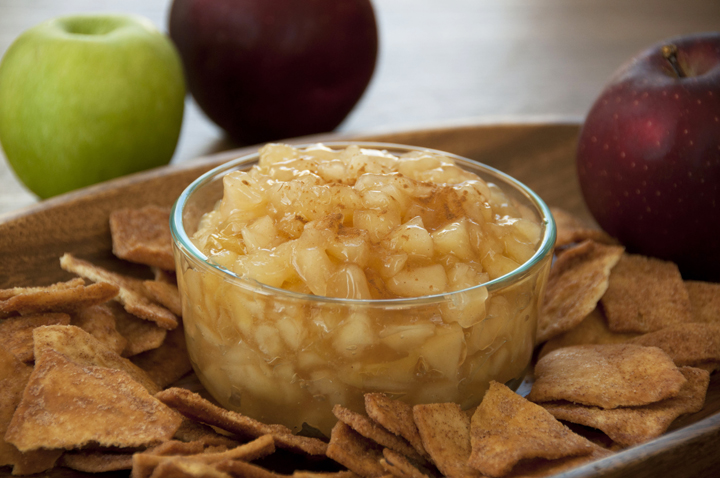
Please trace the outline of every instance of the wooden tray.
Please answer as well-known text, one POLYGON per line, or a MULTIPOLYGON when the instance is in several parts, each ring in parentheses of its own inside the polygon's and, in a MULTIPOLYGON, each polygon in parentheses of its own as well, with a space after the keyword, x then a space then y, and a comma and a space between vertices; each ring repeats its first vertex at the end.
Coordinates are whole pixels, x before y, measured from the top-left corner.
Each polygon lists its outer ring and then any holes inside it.
MULTIPOLYGON (((59 257, 67 251, 101 263, 113 262, 107 216, 118 207, 137 207, 148 204, 171 205, 184 188, 200 174, 226 161, 257 150, 251 147, 218 154, 175 166, 161 168, 115 180, 55 198, 23 210, 0 217, 0 288, 47 284, 70 278, 59 266, 59 257)), ((483 162, 514 176, 534 190, 551 206, 558 206, 590 219, 582 199, 575 174, 574 158, 579 124, 559 121, 547 123, 505 124, 472 124, 379 134, 357 135, 327 135, 297 139, 293 143, 339 140, 378 141, 421 146, 443 150, 483 162)), ((642 445, 627 449, 612 456, 558 475, 565 478, 594 477, 651 477, 660 476, 707 477, 720 468, 720 380, 716 375, 711 380, 705 407, 701 412, 679 418, 664 436, 642 445)), ((64 471, 61 476, 74 476, 72 472, 64 471)))

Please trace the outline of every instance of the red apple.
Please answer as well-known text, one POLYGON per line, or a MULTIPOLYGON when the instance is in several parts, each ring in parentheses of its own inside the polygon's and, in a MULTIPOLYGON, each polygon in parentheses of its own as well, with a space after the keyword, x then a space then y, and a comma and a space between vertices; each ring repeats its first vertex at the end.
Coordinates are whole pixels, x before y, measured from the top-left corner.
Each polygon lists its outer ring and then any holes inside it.
POLYGON ((652 46, 624 65, 616 72, 589 112, 580 135, 577 153, 577 167, 580 185, 589 209, 601 227, 618 239, 631 251, 677 262, 685 278, 720 280, 720 31, 669 39, 652 46))
POLYGON ((330 131, 336 128, 359 100, 373 75, 378 49, 377 26, 370 0, 174 0, 170 11, 169 32, 179 51, 184 65, 189 89, 202 110, 234 139, 243 143, 254 143, 330 131))

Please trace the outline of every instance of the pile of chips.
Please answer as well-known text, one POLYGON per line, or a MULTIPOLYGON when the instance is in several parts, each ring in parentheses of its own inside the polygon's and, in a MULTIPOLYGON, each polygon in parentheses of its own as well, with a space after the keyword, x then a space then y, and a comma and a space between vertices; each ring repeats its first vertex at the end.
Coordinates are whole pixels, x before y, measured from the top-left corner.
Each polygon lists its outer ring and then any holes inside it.
POLYGON ((547 476, 612 454, 626 447, 645 442, 663 434, 678 416, 702 410, 711 375, 720 365, 720 284, 684 281, 674 264, 631 254, 601 231, 589 228, 563 210, 552 211, 558 223, 556 254, 538 324, 538 358, 526 398, 494 381, 479 406, 468 411, 451 402, 411 406, 380 393, 365 394, 365 410, 351 410, 336 404, 333 411, 338 420, 329 438, 313 434, 309 427, 298 435, 282 425, 264 423, 220 407, 193 381, 182 328, 180 298, 175 281, 168 209, 152 206, 115 211, 110 218, 114 254, 120 259, 149 266, 150 281, 117 273, 65 253, 59 266, 78 277, 49 286, 0 289, 0 467, 10 466, 14 475, 66 469, 91 473, 129 469, 134 478, 190 477, 311 478, 439 478, 547 476))

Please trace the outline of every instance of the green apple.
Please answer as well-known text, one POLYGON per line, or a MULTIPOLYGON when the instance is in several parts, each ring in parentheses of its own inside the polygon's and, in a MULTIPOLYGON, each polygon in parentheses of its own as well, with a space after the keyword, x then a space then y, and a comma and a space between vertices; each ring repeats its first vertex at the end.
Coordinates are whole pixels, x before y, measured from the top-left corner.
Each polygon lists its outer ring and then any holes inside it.
POLYGON ((22 33, 7 51, 0 64, 0 143, 11 166, 21 181, 42 199, 119 176, 166 164, 170 161, 178 141, 184 109, 185 86, 180 58, 169 38, 157 30, 149 20, 134 15, 100 14, 68 16, 47 21, 22 33))

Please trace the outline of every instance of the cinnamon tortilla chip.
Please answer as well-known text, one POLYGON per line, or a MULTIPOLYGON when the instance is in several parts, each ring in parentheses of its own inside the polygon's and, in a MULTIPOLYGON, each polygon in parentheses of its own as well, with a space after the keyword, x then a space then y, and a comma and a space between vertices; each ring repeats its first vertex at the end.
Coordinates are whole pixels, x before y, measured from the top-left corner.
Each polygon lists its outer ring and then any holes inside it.
POLYGON ((338 421, 331 431, 331 437, 327 449, 327 456, 336 461, 355 473, 365 478, 378 478, 385 475, 385 471, 380 464, 380 460, 383 456, 381 447, 372 441, 365 438, 353 430, 342 421, 338 421))
POLYGON ((86 286, 82 279, 78 278, 70 281, 57 283, 53 285, 45 287, 15 288, 0 291, 0 318, 17 314, 24 315, 36 314, 46 312, 62 312, 71 313, 86 307, 108 301, 118 295, 120 289, 115 285, 102 281, 86 286))
MULTIPOLYGON (((215 467, 219 472, 226 472, 235 477, 250 478, 287 478, 287 475, 282 475, 248 462, 237 460, 227 460, 217 464, 215 467)), ((175 478, 174 474, 171 478, 175 478)))
POLYGON ((602 344, 625 343, 640 335, 633 333, 620 333, 612 332, 607 325, 607 321, 601 309, 596 308, 588 315, 576 326, 570 330, 548 340, 543 346, 538 355, 538 360, 550 352, 567 346, 589 344, 602 344))
POLYGON ((177 441, 186 442, 199 443, 205 446, 224 446, 227 448, 234 448, 241 443, 227 436, 219 434, 211 427, 184 417, 180 427, 176 432, 173 439, 177 441))
POLYGON ((115 316, 109 306, 109 302, 85 308, 72 315, 71 324, 83 329, 116 353, 121 355, 128 343, 125 337, 118 332, 115 316))
POLYGON ((170 219, 170 208, 151 205, 138 209, 121 209, 113 211, 110 215, 109 222, 112 238, 113 252, 117 257, 133 262, 156 267, 167 270, 175 270, 175 266, 172 248, 172 240, 169 223, 170 219))
POLYGON ((383 447, 393 450, 415 460, 423 460, 423 457, 417 453, 415 449, 404 439, 395 435, 384 428, 367 417, 352 411, 338 404, 333 407, 333 413, 336 417, 362 436, 371 440, 383 447))
MULTIPOLYGON (((231 475, 218 469, 215 465, 196 461, 183 457, 174 457, 173 459, 164 461, 155 468, 150 476, 152 478, 231 478, 231 475)), ((132 476, 140 476, 134 474, 132 476)))
POLYGON ((630 343, 646 346, 654 346, 659 348, 669 355, 678 366, 694 366, 709 362, 720 362, 720 322, 716 323, 689 323, 670 326, 657 331, 642 335, 631 340, 630 343))
POLYGON ((422 404, 413 406, 413 416, 423 442, 424 449, 428 452, 439 471, 448 478, 480 478, 482 473, 470 467, 467 463, 471 453, 470 418, 461 410, 460 406, 454 403, 437 403, 433 404, 422 404))
POLYGON ((65 270, 79 275, 95 282, 107 282, 117 286, 119 290, 115 299, 122 304, 128 312, 141 318, 155 322, 160 326, 167 329, 174 329, 178 324, 178 318, 167 309, 151 301, 145 294, 142 280, 112 272, 89 262, 76 258, 72 254, 65 253, 60 260, 61 267, 65 270))
POLYGON ((538 329, 537 342, 541 343, 573 328, 595 309, 598 302, 608 288, 611 269, 616 265, 623 253, 624 248, 620 246, 608 246, 590 241, 586 241, 560 254, 551 269, 538 318, 538 329))
POLYGON ((129 451, 87 450, 64 452, 58 464, 61 466, 74 470, 87 473, 99 473, 122 470, 128 470, 132 468, 132 460, 133 452, 129 451))
POLYGON ((232 433, 242 439, 253 439, 268 434, 272 435, 277 447, 312 455, 324 455, 327 448, 327 444, 318 439, 293 435, 290 429, 281 425, 272 425, 265 424, 236 412, 223 409, 213 404, 199 395, 188 390, 176 387, 172 387, 155 394, 158 399, 187 417, 232 433))
POLYGON ((168 330, 159 326, 155 322, 142 319, 128 312, 117 302, 107 303, 108 310, 114 315, 117 332, 126 339, 126 345, 121 354, 126 357, 132 357, 147 351, 153 350, 159 348, 164 342, 167 336, 168 330))
POLYGON ((423 470, 404 455, 387 448, 383 449, 383 458, 379 461, 385 471, 394 476, 400 478, 430 478, 436 475, 427 471, 427 469, 423 470))
POLYGON ((134 380, 147 389, 150 394, 156 393, 160 389, 145 372, 127 359, 120 356, 84 330, 71 325, 65 326, 42 326, 33 330, 34 344, 34 350, 36 361, 49 351, 54 351, 62 354, 68 359, 80 365, 88 365, 120 370, 124 371, 134 380))
POLYGON ((564 471, 568 471, 594 461, 613 455, 614 452, 593 443, 593 452, 587 455, 569 457, 554 460, 540 459, 523 460, 519 462, 507 476, 507 478, 538 478, 555 476, 564 471))
POLYGON ((503 385, 493 381, 472 418, 471 425, 471 438, 472 452, 467 464, 488 476, 499 477, 509 472, 520 460, 534 458, 556 459, 590 454, 596 446, 587 439, 574 433, 558 421, 546 410, 522 397, 503 385))
POLYGON ((4 347, 0 347, 0 466, 15 465, 23 459, 17 448, 3 439, 14 412, 21 400, 23 393, 32 371, 32 367, 24 363, 4 347))
POLYGON ((133 356, 130 360, 136 365, 145 371, 154 382, 161 388, 165 388, 174 383, 181 378, 192 371, 192 365, 188 354, 183 327, 179 327, 171 331, 168 331, 164 342, 158 347, 133 356))
POLYGON ((687 383, 682 387, 677 396, 651 404, 638 407, 624 407, 608 410, 595 407, 588 407, 566 402, 553 402, 542 404, 548 411, 558 419, 580 424, 598 429, 604 432, 614 441, 623 446, 630 446, 646 442, 663 434, 674 420, 682 414, 699 412, 703 407, 709 382, 709 373, 705 370, 689 367, 681 367, 680 371, 687 378, 687 383))
POLYGON ((603 345, 582 345, 567 347, 553 351, 538 361, 535 368, 535 381, 527 398, 534 402, 562 400, 609 409, 625 406, 645 405, 675 396, 686 382, 685 378, 675 365, 669 356, 657 347, 645 347, 633 344, 605 344, 603 345))
POLYGON ((579 218, 569 212, 557 207, 552 207, 551 211, 556 224, 557 236, 555 248, 562 248, 575 243, 580 243, 589 240, 596 242, 610 245, 617 244, 616 240, 600 229, 591 227, 579 218))
POLYGON ((608 288, 601 301, 605 311, 610 329, 615 332, 634 332, 647 333, 680 323, 687 323, 692 320, 689 296, 678 269, 674 263, 632 254, 624 254, 612 271, 608 288))
POLYGON ((40 326, 47 325, 66 325, 70 323, 70 316, 64 313, 45 313, 41 314, 12 317, 0 321, 0 348, 8 351, 12 353, 22 362, 30 362, 34 359, 33 346, 33 329, 40 326))
POLYGON ((156 280, 152 281, 143 281, 147 297, 148 296, 156 302, 165 307, 177 316, 182 316, 182 306, 180 294, 176 284, 156 280))
POLYGON ((366 393, 364 397, 366 411, 371 418, 391 432, 406 439, 422 457, 429 458, 429 456, 423 447, 421 438, 413 418, 412 406, 399 400, 394 400, 381 393, 366 393))
POLYGON ((53 350, 48 350, 36 356, 36 363, 20 403, 8 427, 5 439, 22 451, 62 448, 78 448, 91 443, 107 447, 140 447, 170 439, 180 425, 181 417, 148 393, 146 389, 134 380, 124 371, 89 365, 82 365, 72 362, 63 355, 53 350))
POLYGON ((688 293, 691 305, 692 316, 692 320, 696 322, 716 323, 720 323, 720 283, 714 283, 698 281, 685 281, 685 286, 688 293))

